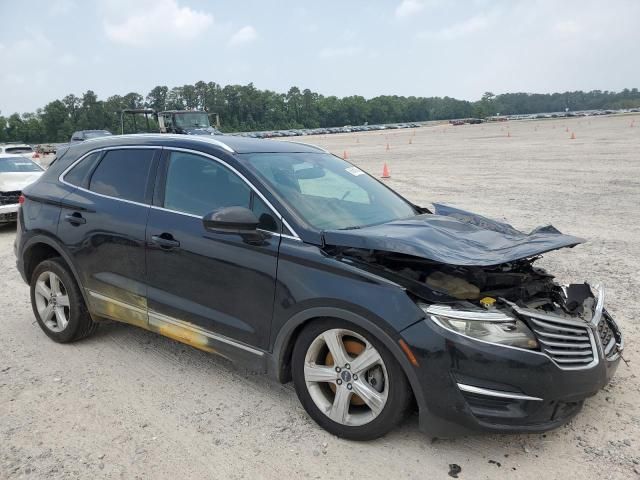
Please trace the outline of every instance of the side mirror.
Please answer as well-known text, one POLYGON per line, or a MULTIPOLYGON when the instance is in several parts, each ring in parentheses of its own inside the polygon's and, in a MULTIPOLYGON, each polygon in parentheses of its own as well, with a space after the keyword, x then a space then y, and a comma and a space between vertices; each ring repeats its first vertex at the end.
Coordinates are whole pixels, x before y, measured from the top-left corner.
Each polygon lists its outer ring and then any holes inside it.
POLYGON ((221 233, 231 233, 244 234, 256 232, 259 221, 255 214, 246 207, 232 206, 218 209, 204 216, 202 220, 205 229, 221 233))

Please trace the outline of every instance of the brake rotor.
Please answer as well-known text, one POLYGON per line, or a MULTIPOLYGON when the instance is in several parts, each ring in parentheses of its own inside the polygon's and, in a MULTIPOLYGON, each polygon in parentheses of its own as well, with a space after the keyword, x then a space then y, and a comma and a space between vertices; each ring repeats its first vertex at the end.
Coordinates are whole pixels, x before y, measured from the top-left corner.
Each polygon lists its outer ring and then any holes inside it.
MULTIPOLYGON (((358 341, 354 339, 344 339, 343 342, 346 352, 352 357, 356 357, 364 351, 365 347, 363 343, 358 341)), ((365 402, 358 395, 354 393, 351 397, 350 405, 365 405, 365 402)), ((325 358, 325 365, 330 366, 334 365, 334 361, 330 351, 329 351, 325 358)), ((335 395, 336 389, 336 385, 330 382, 329 386, 335 395)))

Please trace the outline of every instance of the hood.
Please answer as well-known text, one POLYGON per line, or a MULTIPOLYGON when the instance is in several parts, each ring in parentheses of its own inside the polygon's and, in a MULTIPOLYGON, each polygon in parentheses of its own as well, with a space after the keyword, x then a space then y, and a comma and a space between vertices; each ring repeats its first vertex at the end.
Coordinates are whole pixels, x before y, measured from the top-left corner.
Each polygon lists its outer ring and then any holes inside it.
POLYGON ((43 172, 6 172, 0 173, 0 192, 5 192, 22 191, 27 186, 37 180, 41 176, 43 172))
POLYGON ((435 204, 435 214, 425 214, 407 219, 394 221, 379 225, 350 230, 331 230, 323 232, 325 245, 383 251, 409 255, 451 265, 472 266, 491 266, 531 257, 550 251, 566 247, 572 247, 585 241, 580 238, 563 234, 550 225, 537 228, 529 233, 518 231, 510 225, 462 210, 440 204, 435 204))

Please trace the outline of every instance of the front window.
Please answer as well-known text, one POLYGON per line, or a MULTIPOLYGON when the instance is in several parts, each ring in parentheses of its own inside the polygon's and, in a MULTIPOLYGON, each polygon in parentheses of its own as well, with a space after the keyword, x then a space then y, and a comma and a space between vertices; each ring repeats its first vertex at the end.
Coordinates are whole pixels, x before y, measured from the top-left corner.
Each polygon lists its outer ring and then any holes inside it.
POLYGON ((358 228, 387 222, 416 215, 416 211, 408 202, 356 167, 332 155, 323 153, 253 153, 240 155, 247 166, 253 170, 283 198, 305 221, 318 230, 343 229, 358 228))
POLYGON ((218 209, 234 206, 239 206, 251 209, 259 220, 258 228, 265 230, 277 232, 279 228, 278 222, 270 210, 242 179, 223 165, 208 158, 193 154, 180 152, 171 152, 168 164, 164 197, 164 207, 171 210, 196 215, 201 217, 218 209))
POLYGON ((183 128, 208 128, 210 125, 208 115, 205 113, 201 113, 195 112, 193 113, 183 113, 175 115, 175 122, 176 126, 183 128))
POLYGON ((39 166, 33 162, 27 159, 23 158, 5 157, 0 159, 0 172, 4 173, 9 172, 41 172, 43 169, 39 166))

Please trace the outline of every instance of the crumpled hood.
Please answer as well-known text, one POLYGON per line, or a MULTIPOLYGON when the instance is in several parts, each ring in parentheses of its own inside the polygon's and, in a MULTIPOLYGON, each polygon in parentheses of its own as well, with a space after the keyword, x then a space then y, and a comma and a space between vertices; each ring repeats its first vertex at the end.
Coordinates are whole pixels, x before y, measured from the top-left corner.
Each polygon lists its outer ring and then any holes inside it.
POLYGON ((552 226, 539 227, 528 233, 518 231, 510 225, 462 210, 440 204, 435 204, 435 214, 425 214, 407 219, 394 221, 379 225, 351 230, 330 230, 323 232, 324 240, 326 245, 377 250, 410 255, 427 259, 446 264, 468 266, 487 266, 496 265, 534 256, 553 250, 566 247, 572 247, 585 241, 580 238, 563 234, 552 226))
POLYGON ((5 192, 22 191, 25 187, 34 182, 42 175, 43 171, 38 171, 34 172, 6 172, 0 173, 0 192, 5 192))

